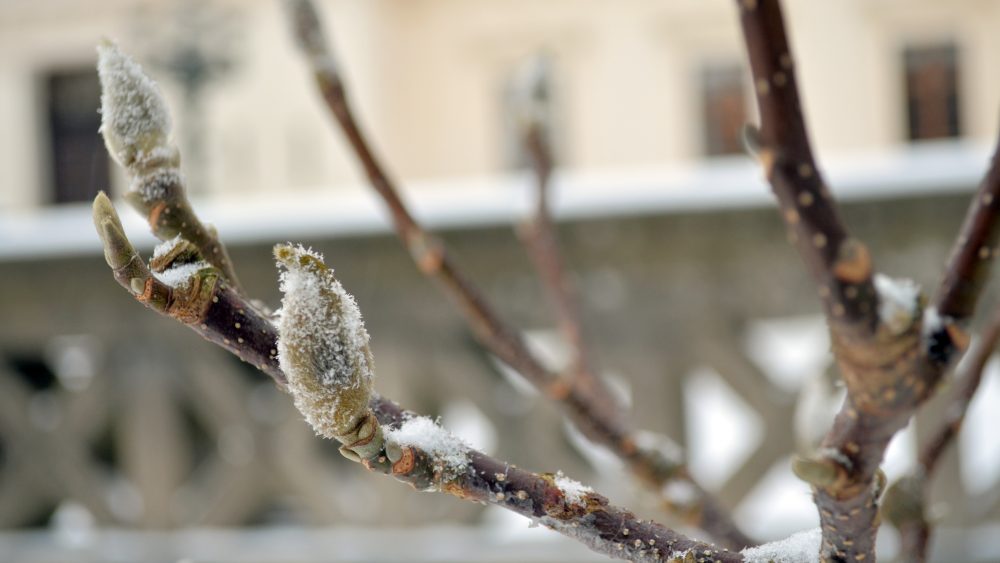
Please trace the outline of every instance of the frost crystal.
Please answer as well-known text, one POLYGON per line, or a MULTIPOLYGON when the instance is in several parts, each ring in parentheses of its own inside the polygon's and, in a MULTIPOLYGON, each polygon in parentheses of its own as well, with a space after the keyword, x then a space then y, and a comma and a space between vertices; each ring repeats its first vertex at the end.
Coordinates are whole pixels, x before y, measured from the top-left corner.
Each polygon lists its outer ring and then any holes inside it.
POLYGON ((121 165, 129 167, 135 163, 141 163, 157 156, 170 156, 171 152, 165 141, 170 128, 170 120, 164 100, 155 82, 143 73, 141 67, 119 49, 114 43, 104 42, 98 48, 98 72, 102 88, 102 120, 101 131, 110 152, 121 165))
POLYGON ((878 311, 881 322, 888 327, 894 333, 899 334, 910 327, 919 308, 920 287, 913 280, 903 279, 894 279, 882 274, 875 274, 874 283, 879 299, 879 307, 878 311))
POLYGON ((822 539, 821 531, 819 527, 810 530, 797 533, 785 539, 765 544, 757 547, 745 549, 741 552, 746 563, 811 563, 819 561, 820 544, 822 539))
POLYGON ((201 261, 197 262, 184 264, 171 267, 162 272, 154 272, 153 275, 162 282, 176 289, 185 289, 189 284, 192 276, 202 269, 212 267, 206 262, 201 261))
POLYGON ((468 463, 468 452, 471 447, 426 416, 408 418, 398 429, 387 431, 385 440, 393 442, 401 446, 410 446, 415 447, 429 454, 437 461, 442 463, 447 471, 451 471, 453 476, 464 471, 468 463))
POLYGON ((594 492, 591 488, 580 483, 566 476, 559 470, 555 476, 554 481, 555 485, 562 491, 566 500, 571 503, 578 504, 582 502, 586 494, 594 492))
POLYGON ((278 358, 281 368, 287 375, 296 406, 319 434, 333 438, 348 433, 367 410, 373 375, 373 362, 369 349, 369 337, 355 301, 323 263, 319 254, 300 246, 280 245, 274 250, 280 266, 286 268, 280 277, 280 288, 284 295, 278 328, 278 358))

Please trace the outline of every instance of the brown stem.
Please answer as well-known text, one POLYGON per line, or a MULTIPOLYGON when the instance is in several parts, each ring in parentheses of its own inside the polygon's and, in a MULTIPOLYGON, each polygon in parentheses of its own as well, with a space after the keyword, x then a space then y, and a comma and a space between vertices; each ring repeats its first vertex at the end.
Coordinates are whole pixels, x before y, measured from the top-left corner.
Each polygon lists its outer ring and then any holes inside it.
MULTIPOLYGON (((376 158, 351 109, 337 65, 325 42, 323 30, 314 6, 307 0, 294 0, 291 15, 294 34, 311 65, 319 89, 329 111, 333 115, 373 188, 389 209, 397 234, 422 272, 437 281, 459 306, 479 342, 497 357, 522 375, 545 395, 556 402, 587 438, 608 448, 624 461, 632 472, 659 492, 663 484, 676 479, 693 483, 682 464, 666 456, 659 449, 638 447, 636 433, 619 409, 611 409, 607 400, 596 400, 600 395, 587 386, 566 384, 565 380, 544 367, 526 346, 518 331, 511 328, 487 302, 473 283, 466 278, 448 256, 441 242, 425 231, 413 217, 381 162, 376 158)), ((751 540, 738 529, 730 516, 699 487, 701 504, 684 513, 689 524, 701 528, 729 547, 741 548, 752 544, 751 540)))
POLYGON ((798 91, 793 59, 786 35, 780 6, 777 0, 737 0, 741 13, 741 23, 750 63, 761 121, 760 131, 749 130, 748 142, 759 160, 778 200, 789 233, 819 289, 828 317, 862 334, 873 331, 876 324, 876 297, 872 280, 872 262, 866 246, 850 236, 842 222, 835 204, 818 169, 810 144, 798 91))

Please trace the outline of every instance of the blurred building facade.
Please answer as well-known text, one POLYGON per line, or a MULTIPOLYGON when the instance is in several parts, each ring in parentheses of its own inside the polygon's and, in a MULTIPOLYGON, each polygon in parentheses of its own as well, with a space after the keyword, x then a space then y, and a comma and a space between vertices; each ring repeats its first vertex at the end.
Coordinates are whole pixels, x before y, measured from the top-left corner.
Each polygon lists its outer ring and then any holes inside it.
MULTIPOLYGON (((477 445, 534 470, 565 471, 653 518, 660 516, 610 461, 567 430, 556 410, 524 389, 474 344, 447 300, 414 270, 327 118, 289 38, 276 0, 141 2, 133 0, 0 2, 0 151, 0 312, 0 492, 0 554, 16 549, 16 560, 113 560, 115 545, 93 529, 170 531, 192 527, 299 526, 412 526, 435 522, 493 525, 493 513, 437 495, 420 495, 341 461, 332 445, 314 438, 286 399, 258 376, 185 329, 143 310, 113 283, 99 254, 86 203, 101 189, 120 195, 127 186, 100 144, 94 44, 104 35, 117 39, 166 89, 198 212, 218 227, 251 294, 278 302, 269 245, 292 238, 321 249, 358 300, 373 338, 381 391, 416 410, 438 416, 477 445)), ((753 533, 768 538, 816 524, 804 486, 788 479, 787 456, 798 447, 805 386, 829 367, 813 291, 785 238, 756 167, 742 155, 738 131, 754 114, 734 10, 726 0, 333 0, 320 3, 363 122, 423 219, 439 230, 500 309, 558 361, 552 322, 528 263, 509 228, 522 217, 530 192, 511 109, 518 68, 530 55, 547 53, 554 140, 561 165, 554 204, 596 355, 632 405, 640 426, 665 433, 690 448, 694 468, 753 533), (720 416, 698 416, 709 399, 720 416)), ((787 14, 812 133, 852 227, 871 244, 880 268, 932 287, 996 133, 1000 80, 1000 1, 860 0, 827 3, 789 0, 787 14)), ((954 503, 940 547, 949 560, 989 560, 999 552, 994 542, 975 540, 975 525, 1000 514, 996 475, 971 474, 954 453, 934 494, 954 503)), ((240 560, 246 544, 221 554, 184 535, 155 538, 119 559, 169 560, 198 552, 215 560, 240 560)), ((890 478, 905 470, 924 427, 916 426, 891 455, 890 478)), ((479 560, 528 559, 519 536, 479 560)), ((583 555, 537 544, 536 560, 572 560, 583 555)), ((151 241, 141 222, 129 214, 125 226, 147 252, 151 241)), ((461 535, 471 548, 484 540, 461 535)))
MULTIPOLYGON (((505 110, 518 65, 540 50, 549 54, 560 161, 574 170, 594 170, 657 166, 740 152, 737 133, 749 112, 752 85, 747 83, 736 20, 728 1, 475 0, 338 0, 321 3, 357 105, 379 148, 402 178, 409 180, 498 174, 518 163, 516 133, 505 110)), ((194 143, 201 172, 194 193, 237 197, 294 192, 353 183, 358 178, 322 111, 283 24, 279 2, 268 0, 217 1, 212 3, 123 0, 31 2, 16 0, 0 4, 0 107, 9 131, 0 150, 5 189, 0 194, 0 208, 22 208, 87 198, 84 194, 109 187, 103 155, 81 138, 95 127, 94 44, 104 35, 118 40, 157 75, 170 97, 182 142, 194 143)), ((867 152, 919 139, 960 137, 985 140, 993 137, 1000 80, 996 69, 1000 4, 982 0, 950 2, 888 0, 823 3, 792 0, 787 11, 812 133, 821 152, 867 152)), ((112 178, 112 192, 124 189, 119 178, 112 178)))

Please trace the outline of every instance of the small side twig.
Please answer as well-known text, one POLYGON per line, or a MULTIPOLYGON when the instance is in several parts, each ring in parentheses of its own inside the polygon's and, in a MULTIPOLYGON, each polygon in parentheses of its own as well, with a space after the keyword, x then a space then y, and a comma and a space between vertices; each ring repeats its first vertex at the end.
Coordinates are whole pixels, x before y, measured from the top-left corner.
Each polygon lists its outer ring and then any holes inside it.
POLYGON ((590 440, 606 447, 624 461, 634 475, 660 494, 665 483, 679 481, 691 486, 694 502, 680 509, 666 497, 664 504, 691 525, 702 529, 729 547, 741 548, 753 543, 739 530, 726 511, 700 487, 696 485, 682 463, 654 447, 643 447, 637 431, 630 426, 620 408, 611 410, 607 401, 597 401, 594 392, 580 385, 568 386, 562 377, 546 369, 525 344, 519 332, 510 327, 488 303, 473 283, 464 275, 447 254, 441 242, 424 230, 411 214, 382 163, 375 156, 352 111, 336 60, 329 48, 315 6, 308 0, 291 0, 290 13, 294 36, 310 64, 318 87, 328 109, 338 124, 373 188, 389 209, 397 234, 422 272, 440 283, 445 292, 458 304, 474 334, 484 347, 520 374, 561 407, 573 424, 590 440))

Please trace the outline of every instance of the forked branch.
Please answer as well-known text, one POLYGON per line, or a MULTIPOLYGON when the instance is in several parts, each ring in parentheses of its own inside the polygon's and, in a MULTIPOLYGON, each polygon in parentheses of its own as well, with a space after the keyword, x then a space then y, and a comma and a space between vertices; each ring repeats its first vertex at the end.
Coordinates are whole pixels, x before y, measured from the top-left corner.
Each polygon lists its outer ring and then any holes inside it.
MULTIPOLYGON (((879 467, 890 439, 909 422, 917 407, 932 393, 952 358, 951 349, 962 352, 960 333, 933 311, 923 314, 923 299, 914 283, 873 274, 872 261, 864 244, 849 236, 838 215, 835 204, 818 173, 809 142, 797 88, 792 57, 778 0, 738 0, 744 38, 749 56, 762 124, 759 134, 751 130, 749 138, 782 208, 783 217, 824 301, 833 351, 849 394, 821 448, 813 457, 797 460, 792 469, 812 486, 823 529, 822 560, 874 560, 878 521, 878 501, 886 483, 879 467), (942 337, 947 338, 948 353, 941 353, 942 337)), ((983 274, 976 265, 972 274, 964 258, 969 242, 960 240, 952 269, 963 279, 983 274)), ((947 296, 943 304, 967 317, 973 310, 978 287, 959 300, 964 308, 955 309, 947 296)), ((993 240, 992 227, 976 227, 969 237, 978 241, 993 240)), ((972 211, 970 223, 991 223, 987 212, 972 211)))

